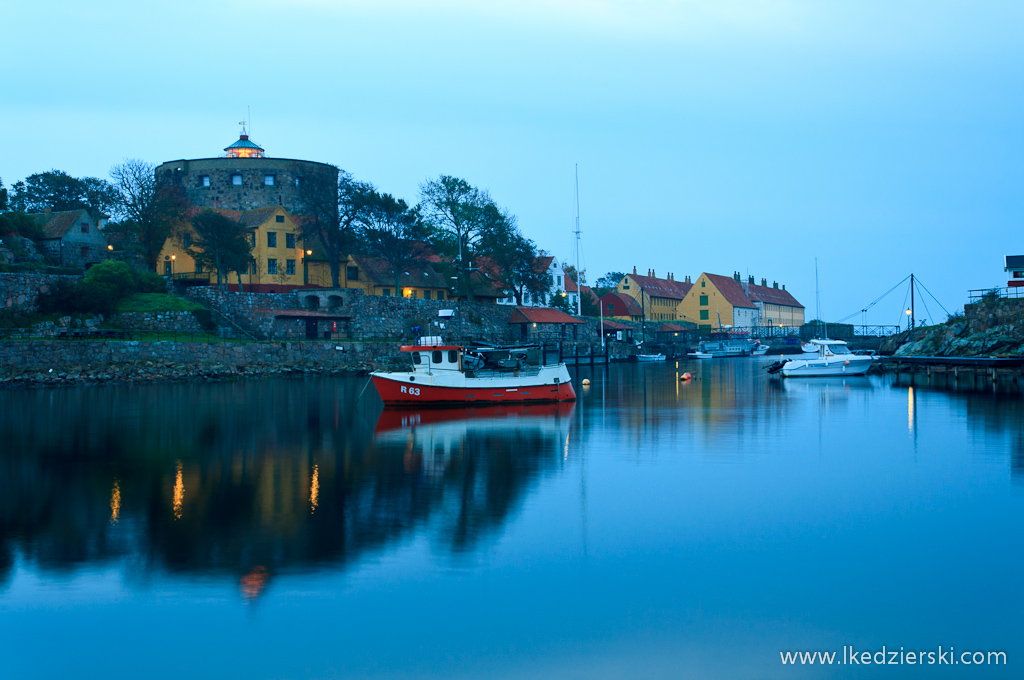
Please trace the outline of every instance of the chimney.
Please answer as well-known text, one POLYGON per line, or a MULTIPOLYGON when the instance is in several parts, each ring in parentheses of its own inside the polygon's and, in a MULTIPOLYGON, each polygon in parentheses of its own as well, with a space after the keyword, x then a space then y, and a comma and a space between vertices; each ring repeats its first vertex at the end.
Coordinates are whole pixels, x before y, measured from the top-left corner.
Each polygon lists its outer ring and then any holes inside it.
POLYGON ((751 275, 749 275, 748 278, 748 284, 752 284, 751 285, 755 284, 755 278, 751 275))
POLYGON ((633 275, 637 275, 637 270, 635 265, 634 264, 633 271, 633 275))
POLYGON ((656 278, 656 274, 654 269, 652 269, 651 272, 650 276, 653 278, 656 278))
POLYGON ((776 289, 780 288, 778 283, 773 281, 773 287, 776 289))
POLYGON ((691 283, 691 279, 690 275, 686 275, 685 280, 686 283, 691 283))
POLYGON ((763 279, 762 277, 760 285, 763 287, 767 287, 767 281, 764 277, 763 279))
POLYGON ((785 284, 782 285, 782 290, 786 291, 785 290, 785 284))

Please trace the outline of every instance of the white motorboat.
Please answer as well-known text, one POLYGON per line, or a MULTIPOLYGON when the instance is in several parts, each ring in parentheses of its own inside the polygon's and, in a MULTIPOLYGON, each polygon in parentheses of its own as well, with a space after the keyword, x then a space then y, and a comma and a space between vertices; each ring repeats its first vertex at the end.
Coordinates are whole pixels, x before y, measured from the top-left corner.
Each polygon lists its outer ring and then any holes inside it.
POLYGON ((664 362, 666 358, 665 354, 658 353, 660 354, 640 354, 636 355, 637 362, 664 362))
POLYGON ((769 345, 762 343, 756 342, 751 354, 754 356, 762 356, 766 355, 769 349, 769 345))
POLYGON ((777 362, 768 366, 769 373, 780 373, 785 377, 815 377, 864 375, 869 369, 873 361, 871 356, 856 355, 849 351, 846 341, 813 339, 809 342, 817 348, 818 354, 817 358, 793 359, 777 362))
POLYGON ((688 357, 699 359, 709 359, 714 358, 713 354, 706 352, 696 351, 698 352, 694 352, 688 353, 688 357))
POLYGON ((801 349, 804 354, 810 354, 815 355, 819 354, 819 348, 814 344, 815 340, 812 340, 809 342, 801 345, 801 349))

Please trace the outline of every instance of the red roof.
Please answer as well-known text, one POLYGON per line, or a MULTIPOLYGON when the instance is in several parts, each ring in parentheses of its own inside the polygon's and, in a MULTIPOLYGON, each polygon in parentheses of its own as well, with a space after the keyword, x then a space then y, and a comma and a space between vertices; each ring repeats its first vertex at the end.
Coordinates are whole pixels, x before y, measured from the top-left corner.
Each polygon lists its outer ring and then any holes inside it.
POLYGON ((568 323, 581 324, 585 322, 575 318, 559 310, 548 308, 522 307, 518 307, 513 311, 509 323, 511 324, 524 323, 544 323, 553 324, 568 323))
POLYGON ((682 300, 689 291, 693 284, 672 280, 634 274, 626 274, 631 278, 650 296, 671 299, 682 300))
POLYGON ((639 302, 627 295, 610 292, 600 298, 603 314, 607 316, 634 316, 638 317, 643 316, 643 311, 639 302), (613 304, 615 309, 609 309, 609 303, 613 304))
POLYGON ((757 308, 746 294, 740 282, 731 277, 711 274, 705 272, 703 275, 710 281, 733 307, 752 308, 757 308))
POLYGON ((589 299, 595 304, 598 304, 599 300, 597 296, 590 287, 584 285, 579 287, 582 297, 589 299))
POLYGON ((632 327, 607 319, 603 321, 603 326, 605 330, 612 330, 616 331, 621 330, 633 330, 632 327))
POLYGON ((578 292, 579 288, 573 278, 567 274, 564 277, 564 289, 566 293, 578 292))
POLYGON ((682 326, 675 324, 669 323, 665 323, 660 327, 659 332, 681 332, 689 330, 682 326))
POLYGON ((753 301, 777 305, 804 308, 787 290, 771 287, 749 284, 748 285, 747 297, 753 301))

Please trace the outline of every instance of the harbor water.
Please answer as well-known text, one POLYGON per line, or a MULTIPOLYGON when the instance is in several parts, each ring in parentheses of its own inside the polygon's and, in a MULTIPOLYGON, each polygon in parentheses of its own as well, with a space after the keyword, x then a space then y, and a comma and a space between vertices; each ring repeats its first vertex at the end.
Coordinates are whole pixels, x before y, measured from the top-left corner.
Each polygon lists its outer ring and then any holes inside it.
POLYGON ((286 378, 228 383, 105 386, 0 392, 0 678, 732 678, 1021 677, 1024 546, 1024 402, 1019 395, 913 386, 889 376, 780 380, 764 374, 765 359, 747 358, 572 368, 579 401, 572 405, 386 411, 362 378, 286 378), (908 664, 906 653, 940 650, 985 654, 986 664, 908 664), (901 654, 897 665, 837 664, 850 649, 875 653, 884 648, 901 654), (785 652, 836 651, 834 665, 782 663, 785 652), (988 663, 988 652, 1004 652, 1005 663, 988 663))

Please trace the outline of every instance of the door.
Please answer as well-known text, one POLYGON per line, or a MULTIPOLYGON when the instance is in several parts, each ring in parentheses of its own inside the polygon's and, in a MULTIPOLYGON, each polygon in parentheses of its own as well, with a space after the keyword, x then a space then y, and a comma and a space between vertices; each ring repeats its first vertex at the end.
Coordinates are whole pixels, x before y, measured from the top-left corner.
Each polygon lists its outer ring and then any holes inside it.
POLYGON ((317 339, 317 319, 306 319, 306 339, 317 339))

